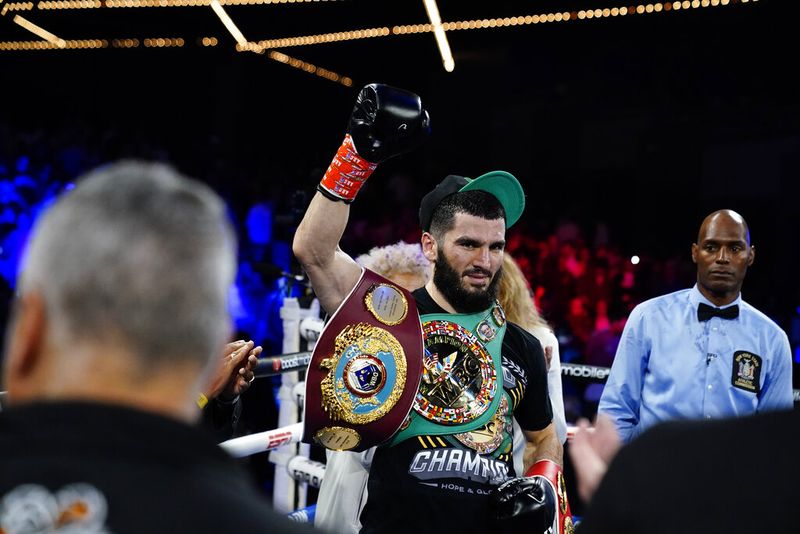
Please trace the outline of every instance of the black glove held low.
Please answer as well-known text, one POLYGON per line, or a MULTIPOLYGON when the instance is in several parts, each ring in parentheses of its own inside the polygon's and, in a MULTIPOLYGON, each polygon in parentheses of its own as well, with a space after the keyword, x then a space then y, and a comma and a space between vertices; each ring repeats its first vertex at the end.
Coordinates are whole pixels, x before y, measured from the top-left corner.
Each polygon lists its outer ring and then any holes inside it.
POLYGON ((557 499, 552 487, 542 476, 520 477, 509 480, 500 485, 490 496, 490 506, 502 532, 524 532, 535 534, 550 532, 554 522, 557 504, 557 499))

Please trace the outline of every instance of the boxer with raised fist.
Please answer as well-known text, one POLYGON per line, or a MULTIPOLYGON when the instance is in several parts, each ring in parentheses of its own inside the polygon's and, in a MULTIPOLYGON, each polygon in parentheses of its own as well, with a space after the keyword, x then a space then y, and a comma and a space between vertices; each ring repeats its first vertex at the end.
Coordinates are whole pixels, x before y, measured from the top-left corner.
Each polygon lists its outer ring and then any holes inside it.
MULTIPOLYGON (((507 230, 523 215, 525 191, 515 177, 503 171, 492 171, 473 179, 450 174, 422 198, 419 210, 422 254, 433 264, 432 279, 409 295, 420 315, 423 353, 412 408, 400 429, 376 448, 370 464, 366 490, 355 497, 360 525, 325 525, 346 533, 431 532, 493 533, 503 522, 492 507, 491 496, 505 482, 520 475, 513 467, 515 419, 525 437, 527 466, 543 461, 561 464, 563 451, 555 430, 548 392, 544 353, 538 340, 517 324, 510 322, 496 300, 507 230)), ((419 97, 402 90, 374 84, 361 90, 350 120, 348 132, 295 234, 293 250, 308 275, 322 307, 338 318, 345 316, 351 305, 364 306, 364 300, 350 298, 358 293, 363 271, 338 245, 347 224, 351 202, 377 163, 416 147, 427 136, 429 120, 419 97)), ((340 412, 347 405, 366 413, 367 402, 381 402, 377 394, 365 399, 347 376, 327 396, 342 395, 345 402, 333 407, 340 412)), ((533 510, 525 501, 513 502, 530 485, 528 479, 505 486, 503 497, 521 514, 533 510)), ((359 350, 338 357, 337 365, 347 358, 370 358, 359 350)), ((552 499, 542 501, 543 510, 559 511, 552 499)), ((349 439, 359 428, 335 429, 349 439)), ((549 488, 557 495, 543 480, 537 482, 545 496, 549 488)), ((335 494, 347 495, 347 486, 335 494)))
POLYGON ((422 106, 420 98, 411 92, 381 84, 369 84, 360 91, 350 118, 345 138, 318 187, 319 191, 331 200, 339 200, 350 203, 379 163, 413 149, 423 141, 430 131, 429 116, 422 106))

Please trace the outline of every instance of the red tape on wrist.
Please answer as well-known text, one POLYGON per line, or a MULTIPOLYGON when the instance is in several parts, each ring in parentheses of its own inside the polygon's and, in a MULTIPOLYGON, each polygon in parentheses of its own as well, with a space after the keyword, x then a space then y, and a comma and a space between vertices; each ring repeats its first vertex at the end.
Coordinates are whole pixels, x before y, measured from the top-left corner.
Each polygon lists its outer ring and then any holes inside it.
POLYGON ((358 155, 350 135, 346 134, 343 142, 325 173, 320 185, 328 193, 347 202, 351 202, 355 197, 360 189, 378 165, 370 162, 358 155))
POLYGON ((561 467, 556 463, 550 460, 540 460, 535 463, 526 471, 525 476, 528 477, 539 475, 547 478, 556 485, 558 473, 562 471, 561 467))
POLYGON ((562 468, 556 463, 550 460, 540 460, 531 466, 525 473, 525 477, 540 476, 545 477, 552 483, 557 495, 558 503, 558 534, 572 534, 574 528, 569 504, 566 492, 565 482, 562 468))

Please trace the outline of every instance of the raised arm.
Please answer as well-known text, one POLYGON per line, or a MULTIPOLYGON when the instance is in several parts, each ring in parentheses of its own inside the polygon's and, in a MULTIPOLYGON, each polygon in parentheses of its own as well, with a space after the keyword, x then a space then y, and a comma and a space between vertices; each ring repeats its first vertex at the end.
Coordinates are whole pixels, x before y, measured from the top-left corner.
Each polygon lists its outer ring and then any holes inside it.
POLYGON ((293 251, 310 278, 314 290, 324 309, 331 313, 336 310, 358 281, 361 268, 337 246, 343 234, 349 217, 349 205, 355 198, 359 190, 380 162, 410 150, 422 142, 429 133, 429 119, 418 96, 407 91, 380 84, 369 84, 360 91, 350 119, 347 135, 318 187, 318 192, 314 197, 295 235, 293 243, 293 251))
POLYGON ((349 217, 349 204, 330 200, 317 191, 313 198, 295 235, 293 245, 294 253, 308 275, 321 306, 329 313, 333 313, 356 284, 360 276, 361 269, 352 258, 340 249, 338 244, 342 236, 349 217))

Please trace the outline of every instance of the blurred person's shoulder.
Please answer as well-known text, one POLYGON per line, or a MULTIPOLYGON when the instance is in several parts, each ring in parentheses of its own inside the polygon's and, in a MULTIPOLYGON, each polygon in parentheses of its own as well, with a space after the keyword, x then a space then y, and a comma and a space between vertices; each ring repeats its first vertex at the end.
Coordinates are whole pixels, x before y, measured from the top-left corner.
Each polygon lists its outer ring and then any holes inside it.
MULTIPOLYGON (((256 532, 301 532, 305 530, 274 512, 269 502, 259 494, 246 472, 201 430, 169 418, 116 406, 73 402, 51 402, 15 407, 0 413, 0 501, 16 503, 15 510, 50 510, 51 516, 41 519, 56 529, 73 508, 86 509, 85 521, 92 520, 92 526, 119 533, 134 532, 220 532, 245 529, 256 532)), ((15 515, 14 521, 28 519, 15 515)), ((10 513, 7 506, 0 514, 10 513)))

